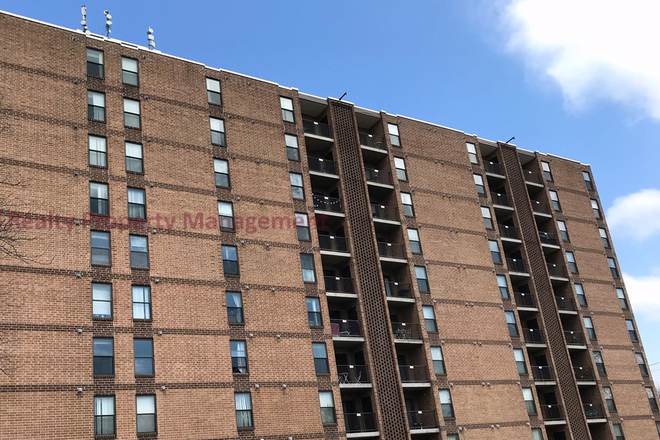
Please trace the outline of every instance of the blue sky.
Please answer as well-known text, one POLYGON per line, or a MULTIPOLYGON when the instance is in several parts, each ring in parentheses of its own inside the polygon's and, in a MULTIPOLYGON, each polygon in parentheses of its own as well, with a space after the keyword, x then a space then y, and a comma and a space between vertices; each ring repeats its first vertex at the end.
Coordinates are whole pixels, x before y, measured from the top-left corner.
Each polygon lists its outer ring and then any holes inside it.
MULTIPOLYGON (((651 0, 630 0, 622 10, 614 0, 585 0, 579 4, 567 0, 419 1, 404 3, 387 0, 315 2, 299 1, 182 2, 86 1, 90 31, 104 34, 104 9, 109 9, 114 19, 112 37, 146 46, 146 29, 153 27, 158 50, 218 67, 274 81, 315 95, 338 97, 347 92, 346 99, 360 106, 426 120, 495 140, 506 140, 515 135, 518 147, 564 156, 591 164, 610 226, 650 363, 660 362, 660 296, 660 190, 656 143, 660 136, 660 61, 652 19, 660 14, 659 7, 651 0)), ((70 28, 80 29, 80 1, 6 1, 0 1, 0 9, 70 28)), ((652 367, 660 376, 660 364, 652 367)))

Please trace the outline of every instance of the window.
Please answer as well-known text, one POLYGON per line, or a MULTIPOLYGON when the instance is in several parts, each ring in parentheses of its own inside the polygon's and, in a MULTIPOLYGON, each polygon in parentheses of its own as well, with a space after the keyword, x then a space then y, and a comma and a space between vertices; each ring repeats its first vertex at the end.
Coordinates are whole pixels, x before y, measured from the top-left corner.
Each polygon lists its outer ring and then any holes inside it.
POLYGON ((589 191, 593 191, 594 190, 594 186, 592 181, 591 176, 589 172, 583 171, 582 173, 586 186, 589 191))
POLYGON ((412 217, 415 215, 413 205, 412 198, 410 193, 402 192, 401 193, 401 199, 403 206, 404 215, 407 216, 412 217))
POLYGON ((544 440, 541 428, 533 428, 532 431, 532 440, 544 440))
POLYGON ((605 248, 609 248, 611 247, 610 244, 607 234, 606 230, 603 228, 599 228, 599 234, 601 238, 603 245, 605 248))
POLYGON ((251 401, 251 393, 235 393, 236 421, 238 429, 252 428, 253 426, 252 406, 251 401))
POLYGON ((543 162, 541 163, 544 177, 546 181, 548 181, 552 182, 553 181, 552 172, 551 174, 550 164, 547 162, 543 162))
POLYGON ((617 296, 619 300, 621 306, 624 310, 628 309, 628 304, 626 299, 624 293, 623 289, 619 288, 616 288, 617 296))
POLYGON ((225 275, 239 275, 239 266, 238 259, 237 250, 236 246, 222 245, 223 270, 225 275))
POLYGON ((489 240, 489 245, 492 258, 492 259, 495 264, 501 264, 503 263, 501 255, 497 241, 491 240, 489 240))
POLYGON ((91 265, 111 265, 110 246, 110 232, 91 231, 91 265))
POLYGON ((296 225, 297 236, 299 240, 307 240, 307 241, 311 240, 310 232, 308 215, 303 213, 295 213, 295 217, 296 225))
POLYGON ((112 284, 92 283, 92 318, 112 318, 112 284))
POLYGON ((451 398, 450 389, 439 389, 439 396, 443 418, 448 419, 452 419, 455 417, 451 398))
POLYGON ((522 388, 523 395, 528 415, 536 415, 537 411, 534 400, 533 393, 531 388, 522 388))
POLYGON ((333 393, 330 391, 319 391, 320 408, 321 414, 321 419, 323 424, 332 424, 336 423, 336 416, 334 404, 333 393))
POLYGON ((623 433, 622 425, 620 424, 613 424, 614 432, 615 432, 616 440, 625 440, 625 437, 623 433))
POLYGON ((443 375, 446 374, 445 366, 443 357, 442 348, 440 347, 431 347, 430 349, 431 351, 433 366, 435 374, 443 375))
POLYGON ((422 254, 420 253, 422 253, 418 230, 416 229, 407 229, 408 233, 408 236, 412 253, 422 254))
POLYGON ((561 206, 559 200, 558 195, 556 191, 549 191, 552 206, 555 211, 561 211, 561 206))
POLYGON ((138 66, 138 60, 130 58, 122 57, 121 61, 122 67, 122 80, 123 84, 137 86, 139 85, 138 66))
POLYGON ((518 372, 520 375, 524 375, 528 374, 528 373, 524 356, 523 351, 520 349, 515 349, 513 350, 515 359, 518 372))
POLYGON ((578 270, 573 252, 566 252, 566 256, 568 263, 570 272, 574 274, 578 274, 578 270))
POLYGON ((475 144, 470 143, 466 143, 467 149, 469 156, 470 163, 479 165, 479 163, 475 144))
POLYGON ((421 292, 429 292, 429 286, 427 276, 426 268, 422 266, 415 266, 415 273, 417 281, 418 290, 421 292))
POLYGON ((211 144, 221 146, 226 146, 225 127, 224 120, 215 118, 210 118, 211 140, 211 144))
POLYGON ((447 440, 459 440, 459 438, 458 434, 448 434, 447 436, 447 440))
POLYGON ((131 268, 136 268, 149 269, 148 239, 146 236, 143 236, 129 235, 130 249, 130 264, 131 268))
POLYGON ((617 412, 616 406, 613 397, 612 391, 610 387, 603 387, 603 391, 605 398, 608 410, 611 412, 617 412))
POLYGON ((583 320, 587 333, 588 336, 590 340, 595 340, 597 339, 593 325, 592 319, 589 317, 584 317, 583 320))
POLYGON ((93 375, 114 375, 114 346, 112 338, 93 338, 93 375))
POLYGON ((484 183, 483 178, 481 175, 475 174, 473 176, 477 191, 477 193, 481 196, 485 196, 486 192, 484 183))
POLYGON ((151 303, 150 286, 132 286, 133 320, 151 320, 151 303))
POLYGON ((394 162, 396 170, 397 178, 400 181, 408 181, 406 168, 404 159, 402 158, 395 157, 394 162))
POLYGON ((388 123, 388 131, 390 139, 390 141, 393 146, 401 146, 400 137, 399 132, 398 125, 388 123))
POLYGON ((287 122, 295 122, 294 116, 294 112, 293 103, 292 99, 284 97, 280 97, 280 101, 282 114, 282 119, 287 122))
POLYGON ((319 298, 311 297, 307 297, 306 301, 308 316, 308 320, 310 327, 323 327, 319 298))
POLYGON ((660 435, 660 422, 656 422, 656 428, 659 435, 660 435))
POLYGON ((136 188, 128 188, 128 214, 129 218, 142 219, 146 219, 146 211, 145 190, 136 188))
POLYGON ((107 168, 107 138, 90 135, 88 137, 89 165, 98 167, 107 168))
POLYGON ((87 62, 87 75, 90 76, 103 79, 104 77, 104 53, 101 51, 89 48, 87 48, 86 58, 87 62))
POLYGON ((115 434, 115 396, 110 396, 104 397, 98 396, 94 396, 94 433, 98 436, 106 435, 110 436, 115 434))
POLYGON ((559 221, 557 222, 560 235, 560 236, 563 242, 570 242, 570 239, 567 231, 566 224, 564 221, 559 221))
POLYGON ((303 183, 303 178, 301 174, 295 173, 290 173, 290 178, 291 190, 293 199, 300 200, 305 200, 305 197, 303 183))
POLYGON ((135 376, 154 376, 153 344, 152 339, 134 339, 134 362, 135 376))
POLYGON ((285 134, 285 142, 287 154, 287 158, 290 160, 299 161, 300 157, 298 139, 296 135, 285 134))
POLYGON ((108 185, 101 183, 90 182, 90 214, 103 215, 105 216, 109 215, 109 202, 108 185))
POLYGON ((222 105, 222 99, 220 81, 216 80, 217 79, 206 78, 206 82, 207 96, 208 103, 216 105, 222 105))
POLYGON ((141 128, 140 111, 140 102, 133 100, 124 98, 123 102, 124 118, 124 126, 132 128, 141 128))
POLYGON ((507 281, 505 276, 503 275, 497 275, 497 280, 500 293, 502 299, 509 299, 510 297, 507 281))
POLYGON ((325 343, 312 343, 313 356, 314 360, 315 370, 316 374, 329 374, 329 369, 327 357, 327 352, 325 343))
POLYGON ((304 254, 300 254, 302 272, 303 276, 303 281, 307 282, 316 283, 316 275, 314 262, 314 258, 312 254, 304 254))
POLYGON ((611 271, 613 278, 619 278, 619 274, 614 258, 610 258, 608 257, 607 259, 608 265, 611 271))
POLYGON ((221 159, 214 159, 214 167, 215 185, 218 187, 229 188, 230 186, 229 174, 228 165, 228 161, 221 159))
POLYGON ((437 326, 435 318, 434 310, 433 306, 423 306, 423 313, 425 325, 427 332, 437 333, 437 326))
POLYGON ((232 370, 233 374, 249 374, 248 368, 247 359, 246 345, 245 341, 230 341, 231 356, 232 370))
POLYGON ((139 173, 143 173, 143 152, 142 145, 134 143, 129 142, 125 142, 126 166, 126 171, 129 172, 139 173))
POLYGON ((627 328, 632 342, 638 342, 638 339, 637 334, 635 330, 634 325, 632 320, 626 320, 626 326, 627 328))
POLYGON ((584 307, 587 306, 587 303, 585 294, 583 289, 582 284, 575 284, 575 289, 578 300, 579 305, 584 307))
POLYGON ((243 314, 242 295, 240 292, 231 292, 227 291, 226 294, 227 308, 228 322, 238 324, 244 322, 243 314))
POLYGON ((598 200, 592 199, 590 200, 594 215, 597 219, 603 218, 602 217, 601 212, 597 201, 598 200))
POLYGON ((505 311, 505 315, 508 329, 510 336, 517 336, 519 335, 516 323, 516 320, 514 312, 510 311, 505 311))
POLYGON ((221 230, 234 230, 234 223, 233 204, 230 202, 226 202, 218 201, 218 211, 220 227, 221 230))
POLYGON ((88 119, 92 121, 101 122, 105 122, 106 120, 105 98, 105 94, 100 92, 90 91, 88 90, 87 94, 88 110, 88 119))
POLYGON ((635 356, 642 376, 648 376, 648 370, 645 363, 642 353, 635 353, 635 356))
POLYGON ((490 230, 494 229, 494 225, 490 208, 482 206, 481 209, 482 216, 486 229, 490 229, 490 230))
POLYGON ((602 353, 599 351, 594 351, 593 354, 595 365, 596 363, 598 373, 602 376, 606 376, 607 375, 603 360, 602 353))
POLYGON ((138 395, 136 398, 136 408, 137 430, 137 434, 146 433, 156 433, 156 406, 155 395, 138 395))

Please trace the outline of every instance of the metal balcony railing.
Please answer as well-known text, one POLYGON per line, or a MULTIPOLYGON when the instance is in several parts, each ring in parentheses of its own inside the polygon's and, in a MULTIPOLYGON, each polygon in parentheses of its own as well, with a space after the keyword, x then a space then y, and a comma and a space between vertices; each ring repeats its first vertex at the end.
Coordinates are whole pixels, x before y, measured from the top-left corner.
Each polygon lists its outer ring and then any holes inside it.
POLYGON ((331 160, 315 157, 308 157, 309 170, 328 174, 337 175, 336 170, 334 162, 331 160))
POLYGON ((398 221, 398 210, 396 207, 392 207, 373 203, 372 202, 371 207, 372 215, 374 219, 389 220, 398 221))
POLYGON ((321 250, 324 250, 340 252, 348 252, 348 246, 347 241, 345 237, 337 236, 322 234, 318 234, 319 245, 321 250))
POLYGON ((426 366, 416 365, 399 365, 400 376, 403 383, 424 383, 429 382, 428 368, 426 366))
POLYGON ((365 172, 366 180, 370 182, 384 184, 392 184, 391 178, 388 173, 374 168, 365 167, 365 172))
POLYGON ((392 322, 392 327, 395 340, 417 340, 421 338, 420 328, 418 324, 407 323, 397 322, 392 322))
POLYGON ((503 193, 491 192, 491 197, 493 201, 493 204, 497 205, 506 206, 511 206, 511 204, 507 194, 503 193))
POLYGON ((413 294, 409 283, 402 283, 391 281, 386 281, 385 284, 386 295, 389 297, 398 298, 413 298, 413 294))
POLYGON ((540 382, 546 382, 555 380, 555 376, 553 371, 550 366, 531 366, 532 375, 535 381, 540 382))
POLYGON ((558 245, 557 236, 556 234, 548 232, 540 231, 539 234, 540 240, 542 244, 553 245, 558 245))
POLYGON ((361 413, 344 413, 344 419, 346 431, 348 433, 356 433, 377 431, 374 413, 367 413, 363 412, 361 413))
POLYGON ((515 227, 514 226, 506 225, 499 225, 499 229, 501 237, 504 238, 515 239, 519 239, 519 236, 517 231, 515 227))
POLYGON ((539 184, 543 184, 543 179, 541 175, 532 171, 527 170, 523 170, 524 178, 526 182, 536 183, 539 184))
POLYGON ((499 163, 490 161, 484 161, 484 167, 486 171, 486 172, 494 174, 503 175, 504 175, 501 165, 499 163))
POLYGON ((564 420, 564 414, 563 410, 562 405, 556 404, 552 404, 548 405, 541 405, 541 411, 544 421, 553 421, 564 420))
POLYGON ((358 384, 371 383, 368 375, 368 368, 364 365, 337 365, 338 376, 339 380, 339 384, 358 384))
POLYGON ((378 250, 380 257, 406 259, 406 254, 404 245, 382 242, 377 242, 378 250))
POLYGON ((574 373, 577 381, 595 381, 595 377, 593 371, 591 367, 583 366, 585 367, 580 366, 576 367, 573 367, 574 373))
POLYGON ((328 196, 314 194, 313 197, 314 208, 318 210, 342 213, 342 207, 341 200, 337 198, 328 196))
POLYGON ((527 273, 527 269, 526 269, 524 261, 521 259, 507 258, 506 260, 508 268, 509 271, 525 273, 527 273))
POLYGON ((354 293, 352 279, 346 277, 324 276, 325 288, 326 292, 345 293, 354 293))
POLYGON ((326 137, 330 138, 331 136, 330 127, 326 124, 310 120, 303 119, 303 125, 304 133, 309 134, 326 137))
POLYGON ((526 292, 513 292, 516 300, 516 305, 519 307, 524 307, 533 308, 537 307, 535 299, 532 293, 526 292))
POLYGON ((331 332, 333 336, 348 337, 357 337, 362 336, 359 321, 355 320, 341 319, 331 319, 331 332))
POLYGON ((382 141, 382 138, 375 137, 367 133, 361 132, 359 133, 360 145, 378 149, 386 149, 382 141))
POLYGON ((570 297, 557 296, 555 297, 558 309, 558 310, 567 311, 575 311, 577 310, 576 305, 574 299, 570 297))
POLYGON ((541 202, 536 200, 531 200, 531 201, 533 212, 538 213, 547 214, 551 214, 550 206, 546 203, 541 202))
POLYGON ((526 343, 539 344, 544 344, 544 338, 542 333, 540 329, 522 328, 522 334, 524 339, 526 343))
POLYGON ((588 403, 583 405, 585 415, 587 419, 593 419, 606 418, 606 413, 602 404, 598 403, 588 403))
POLYGON ((564 335, 567 343, 567 345, 585 345, 585 341, 583 333, 579 331, 564 331, 564 335))
POLYGON ((551 263, 547 263, 549 274, 552 277, 568 278, 568 275, 565 267, 562 265, 551 263))
POLYGON ((411 430, 425 429, 432 428, 437 428, 438 424, 436 418, 436 414, 434 410, 418 410, 416 411, 407 411, 408 423, 411 430))

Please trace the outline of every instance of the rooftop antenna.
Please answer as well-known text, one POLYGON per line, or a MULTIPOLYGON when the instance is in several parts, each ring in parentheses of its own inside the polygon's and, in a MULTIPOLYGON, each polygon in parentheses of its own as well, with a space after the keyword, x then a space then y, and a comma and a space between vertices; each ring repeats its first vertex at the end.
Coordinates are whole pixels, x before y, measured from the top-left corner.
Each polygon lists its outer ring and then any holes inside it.
POLYGON ((515 137, 512 137, 507 141, 504 143, 508 144, 513 140, 515 140, 515 137))
POLYGON ((81 9, 82 17, 81 24, 83 28, 84 33, 88 35, 91 33, 88 29, 87 22, 86 16, 87 18, 87 9, 85 5, 82 5, 81 9))
POLYGON ((339 101, 342 101, 345 96, 347 95, 347 92, 345 92, 339 99, 339 101))
POLYGON ((104 14, 106 18, 106 29, 107 33, 106 37, 110 37, 111 32, 112 20, 111 22, 112 17, 109 12, 108 10, 104 10, 104 14))
POLYGON ((147 32, 148 46, 150 50, 154 50, 156 46, 153 33, 154 32, 152 28, 150 27, 149 27, 147 32))

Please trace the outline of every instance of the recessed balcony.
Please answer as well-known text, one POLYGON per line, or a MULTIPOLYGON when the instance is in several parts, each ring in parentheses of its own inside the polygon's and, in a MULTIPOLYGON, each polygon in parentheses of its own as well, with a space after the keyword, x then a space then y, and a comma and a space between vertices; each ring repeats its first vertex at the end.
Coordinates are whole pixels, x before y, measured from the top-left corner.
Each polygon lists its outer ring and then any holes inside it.
POLYGON ((510 225, 500 224, 499 227, 500 236, 504 246, 508 243, 515 244, 521 244, 522 242, 519 234, 516 228, 510 225))
POLYGON ((340 198, 317 194, 313 194, 313 201, 316 214, 324 214, 329 216, 333 216, 344 217, 342 205, 340 198))
POLYGON ((333 142, 331 131, 329 125, 324 123, 319 122, 307 119, 303 119, 303 128, 305 136, 311 136, 324 139, 330 142, 333 142))
POLYGON ((509 212, 514 210, 511 203, 510 199, 506 193, 495 192, 491 192, 491 196, 493 203, 493 207, 497 213, 497 211, 509 211, 509 212))
POLYGON ((383 225, 398 226, 401 224, 399 220, 399 212, 398 207, 394 206, 395 207, 372 203, 371 202, 371 207, 372 215, 375 225, 383 225))
POLYGON ((392 322, 392 328, 394 336, 395 343, 410 344, 421 344, 423 343, 421 335, 420 328, 418 324, 407 323, 401 322, 392 322))
POLYGON ((539 234, 540 241, 543 247, 555 250, 560 248, 559 243, 557 239, 557 235, 553 233, 542 231, 540 231, 539 234))
POLYGON ((501 179, 506 179, 502 167, 498 162, 488 161, 484 161, 483 163, 487 176, 493 177, 501 179))
POLYGON ((563 409, 562 405, 558 404, 551 404, 547 405, 541 405, 541 412, 545 425, 549 425, 564 424, 566 423, 563 409))
POLYGON ((349 297, 353 298, 357 298, 357 296, 354 292, 352 279, 345 277, 328 276, 324 276, 324 281, 325 285, 326 295, 330 296, 349 297))
POLYGON ((587 348, 584 336, 582 332, 578 331, 564 331, 564 335, 567 345, 569 349, 575 349, 584 350, 587 348))
POLYGON ((389 263, 389 265, 394 265, 407 264, 407 258, 405 246, 401 244, 397 244, 385 242, 377 242, 378 252, 381 262, 382 263, 389 263))
POLYGON ((352 257, 348 250, 348 243, 345 237, 323 234, 318 234, 319 245, 322 258, 330 263, 337 263, 342 260, 352 257))
POLYGON ((588 423, 607 423, 607 416, 603 406, 599 403, 588 403, 583 405, 584 412, 588 423))
POLYGON ((340 388, 371 388, 372 386, 368 373, 368 368, 364 365, 337 365, 337 369, 340 388))
POLYGON ((368 133, 360 132, 359 135, 360 145, 364 159, 368 162, 371 162, 379 160, 385 157, 388 153, 385 145, 381 137, 376 137, 368 133))
POLYGON ((555 298, 559 313, 562 314, 576 315, 578 314, 576 305, 574 299, 570 297, 555 296, 555 298))
POLYGON ((534 214, 535 215, 548 218, 552 218, 552 213, 548 204, 535 200, 531 200, 532 209, 534 214))
POLYGON ((569 281, 568 274, 565 267, 563 265, 552 263, 547 263, 547 266, 550 278, 554 281, 567 282, 569 281))
POLYGON ((527 346, 533 346, 542 347, 546 346, 545 340, 543 334, 541 330, 537 328, 523 328, 522 331, 523 338, 527 346))
POLYGON ((368 185, 379 187, 390 190, 394 188, 391 177, 387 172, 373 168, 365 167, 365 175, 368 185))
POLYGON ((388 302, 397 302, 414 303, 415 299, 412 291, 410 283, 402 283, 394 281, 385 281, 385 290, 388 302))
POLYGON ((544 185, 543 179, 541 175, 532 171, 527 170, 523 170, 523 174, 525 182, 529 185, 540 187, 543 187, 544 185))
POLYGON ((418 365, 399 365, 399 369, 401 381, 404 388, 417 388, 430 387, 431 385, 429 378, 428 369, 426 366, 418 365))
POLYGON ((516 305, 518 310, 529 311, 538 311, 538 307, 535 298, 533 294, 529 292, 514 292, 514 296, 516 301, 516 305))
POLYGON ((363 412, 359 413, 344 413, 344 421, 346 432, 346 439, 359 438, 370 438, 379 437, 380 435, 376 425, 374 413, 368 412, 363 412))
POLYGON ((525 264, 523 260, 519 258, 506 258, 506 261, 510 277, 521 277, 526 278, 530 276, 528 272, 525 264))
POLYGON ((438 433, 439 431, 435 410, 415 410, 413 411, 407 411, 408 422, 411 434, 415 435, 431 433, 438 433))
POLYGON ((364 342, 364 338, 362 335, 359 321, 347 319, 331 319, 331 331, 333 340, 336 345, 349 346, 355 345, 364 342))
POLYGON ((531 370, 535 385, 540 386, 549 386, 556 385, 556 381, 555 377, 554 372, 550 366, 538 366, 532 365, 531 370))
POLYGON ((585 366, 578 366, 573 368, 576 380, 577 384, 583 386, 592 385, 596 385, 596 379, 593 371, 591 367, 585 366))
POLYGON ((308 163, 310 175, 330 180, 331 181, 335 182, 340 178, 337 174, 335 164, 332 160, 316 157, 308 156, 308 163))

